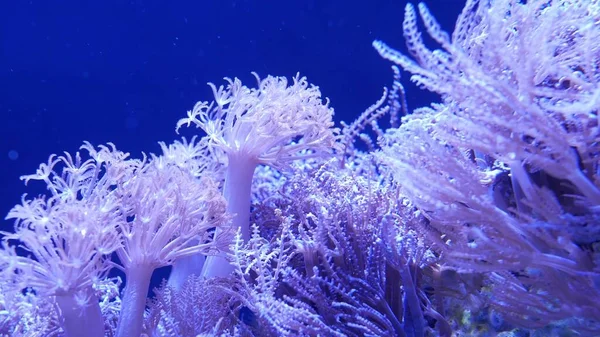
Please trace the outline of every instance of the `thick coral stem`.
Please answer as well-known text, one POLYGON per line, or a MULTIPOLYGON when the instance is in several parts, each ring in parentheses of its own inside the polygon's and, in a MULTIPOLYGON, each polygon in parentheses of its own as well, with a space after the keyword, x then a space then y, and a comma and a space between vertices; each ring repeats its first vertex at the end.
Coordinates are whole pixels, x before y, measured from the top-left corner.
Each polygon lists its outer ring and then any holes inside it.
POLYGON ((126 276, 126 286, 124 292, 120 317, 116 335, 118 337, 127 337, 140 336, 142 331, 143 323, 143 316, 147 299, 147 295, 152 273, 154 268, 148 266, 142 265, 140 266, 133 266, 127 269, 126 276))
POLYGON ((77 337, 81 336, 100 337, 104 337, 104 322, 97 296, 93 293, 93 289, 88 289, 87 294, 83 294, 84 298, 81 297, 82 294, 69 294, 56 296, 56 301, 61 313, 60 318, 62 327, 66 337, 77 337), (81 302, 85 299, 85 303, 81 302))
MULTIPOLYGON (((250 221, 251 191, 253 175, 258 164, 256 160, 240 151, 229 156, 229 161, 226 174, 224 189, 224 196, 227 201, 227 212, 233 215, 232 228, 241 231, 242 238, 246 241, 250 239, 250 221)), ((223 277, 228 275, 234 270, 225 257, 227 252, 222 252, 217 255, 207 257, 202 273, 203 276, 207 278, 218 276, 223 277)), ((218 229, 216 234, 218 235, 218 229)))

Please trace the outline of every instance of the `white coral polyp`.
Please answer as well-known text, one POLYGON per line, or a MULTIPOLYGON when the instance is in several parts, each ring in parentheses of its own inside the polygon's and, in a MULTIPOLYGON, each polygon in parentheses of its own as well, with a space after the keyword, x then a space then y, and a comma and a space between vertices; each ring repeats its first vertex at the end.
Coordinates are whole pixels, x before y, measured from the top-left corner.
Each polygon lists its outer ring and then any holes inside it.
POLYGON ((262 80, 253 72, 258 82, 258 88, 249 88, 243 85, 239 79, 225 79, 229 85, 217 87, 210 83, 215 99, 210 103, 203 101, 197 103, 187 116, 178 122, 177 129, 184 125, 188 126, 193 123, 207 133, 211 147, 223 150, 228 156, 234 153, 240 153, 260 164, 279 166, 291 160, 312 156, 321 151, 331 149, 334 143, 336 131, 333 127, 333 109, 328 106, 328 100, 323 101, 319 88, 308 84, 306 77, 300 77, 298 73, 289 86, 286 77, 277 77, 269 76, 262 80), (299 153, 308 149, 312 151, 309 153, 299 153))
MULTIPOLYGON (((208 148, 226 153, 227 163, 223 192, 228 204, 227 213, 235 215, 231 225, 234 230, 239 229, 244 240, 248 240, 250 236, 249 225, 252 181, 255 169, 260 163, 279 168, 284 167, 292 160, 315 157, 331 151, 335 144, 338 130, 333 128, 333 109, 328 106, 328 101, 322 99, 319 88, 308 83, 305 77, 295 76, 291 85, 285 77, 268 77, 261 80, 257 74, 253 73, 259 83, 257 88, 244 87, 240 80, 225 78, 229 85, 217 87, 209 82, 215 99, 212 103, 200 102, 177 123, 177 131, 181 126, 194 124, 207 133, 208 148)), ((208 277, 228 275, 232 270, 224 255, 208 257, 203 267, 202 275, 208 277)))

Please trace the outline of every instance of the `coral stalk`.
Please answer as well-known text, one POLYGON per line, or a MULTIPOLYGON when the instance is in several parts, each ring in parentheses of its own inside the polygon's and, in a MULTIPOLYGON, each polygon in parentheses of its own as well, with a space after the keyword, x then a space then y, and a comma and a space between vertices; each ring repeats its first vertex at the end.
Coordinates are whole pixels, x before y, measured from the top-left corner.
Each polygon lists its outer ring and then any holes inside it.
POLYGON ((124 292, 120 317, 116 334, 117 337, 132 337, 141 335, 143 323, 143 316, 145 309, 147 294, 150 283, 153 267, 140 265, 129 268, 126 275, 126 286, 124 292))
MULTIPOLYGON (((254 172, 257 166, 257 162, 251 158, 239 153, 233 153, 228 157, 229 161, 225 179, 224 192, 224 196, 227 201, 227 213, 234 215, 231 226, 235 230, 240 230, 242 238, 246 241, 250 239, 250 222, 251 188, 254 172)), ((225 258, 225 252, 216 255, 207 257, 202 273, 203 276, 208 278, 216 276, 227 276, 233 271, 233 267, 229 264, 225 258)))
POLYGON ((104 337, 104 321, 99 304, 98 298, 93 294, 83 294, 86 296, 85 303, 79 302, 83 299, 78 298, 79 294, 68 294, 66 295, 57 295, 55 298, 61 313, 61 325, 65 333, 65 337, 77 337, 81 336, 92 337, 104 337))

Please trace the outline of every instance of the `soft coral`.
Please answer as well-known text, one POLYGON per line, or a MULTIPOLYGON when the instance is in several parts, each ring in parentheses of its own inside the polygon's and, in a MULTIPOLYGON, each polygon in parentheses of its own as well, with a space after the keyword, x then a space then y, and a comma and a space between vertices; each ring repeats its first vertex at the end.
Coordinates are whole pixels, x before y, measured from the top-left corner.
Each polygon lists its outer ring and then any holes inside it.
MULTIPOLYGON (((334 146, 337 132, 333 127, 333 110, 322 100, 319 88, 308 84, 305 77, 295 76, 291 85, 286 78, 269 76, 261 80, 255 73, 258 83, 258 88, 249 88, 243 85, 239 79, 227 79, 228 87, 211 85, 215 99, 212 103, 198 102, 188 116, 177 123, 177 129, 184 125, 195 124, 206 132, 211 149, 225 152, 227 159, 227 167, 225 175, 224 195, 228 203, 228 212, 235 215, 232 227, 240 230, 244 240, 248 240, 250 236, 249 224, 252 180, 256 167, 260 164, 281 167, 293 160, 315 156, 328 151, 334 146)), ((208 257, 202 273, 206 276, 226 275, 233 271, 223 256, 208 257)))
POLYGON ((62 327, 67 336, 79 336, 83 334, 90 336, 104 336, 104 324, 95 290, 92 286, 111 268, 105 257, 121 245, 116 228, 122 221, 118 198, 113 192, 119 181, 131 173, 132 166, 124 164, 127 154, 118 151, 111 145, 96 149, 87 143, 81 147, 90 155, 85 162, 79 152, 74 156, 66 153, 62 156, 51 156, 47 164, 41 164, 36 173, 20 178, 26 181, 39 180, 45 181, 51 196, 29 199, 24 194, 22 204, 15 206, 9 213, 6 219, 16 219, 15 233, 4 233, 3 242, 4 247, 0 251, 0 272, 13 292, 17 293, 28 287, 32 287, 39 296, 53 296, 60 309, 62 327), (19 256, 10 241, 20 242, 18 247, 30 253, 31 257, 19 256))

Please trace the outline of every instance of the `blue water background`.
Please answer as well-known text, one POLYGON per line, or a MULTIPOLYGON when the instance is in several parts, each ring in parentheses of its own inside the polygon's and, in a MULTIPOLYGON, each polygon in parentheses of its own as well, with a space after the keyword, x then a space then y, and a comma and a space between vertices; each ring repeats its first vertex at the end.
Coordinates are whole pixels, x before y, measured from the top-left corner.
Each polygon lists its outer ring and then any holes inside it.
MULTIPOLYGON (((381 39, 404 51, 401 25, 405 1, 393 0, 361 1, 324 0, 284 1, 35 1, 1 0, 0 9, 0 230, 9 230, 13 222, 2 219, 25 191, 34 196, 45 191, 42 183, 33 183, 26 189, 19 176, 32 173, 52 153, 77 150, 84 140, 97 144, 112 142, 120 149, 138 157, 141 152, 159 152, 157 142, 176 140, 175 123, 199 100, 211 100, 211 92, 205 82, 222 83, 222 77, 240 77, 245 84, 254 84, 253 70, 263 77, 269 74, 290 77, 299 72, 320 87, 324 96, 329 97, 336 113, 335 120, 350 121, 379 98, 383 87, 391 85, 392 75, 389 62, 380 58, 371 46, 373 39, 381 39)), ((463 5, 464 0, 434 0, 427 3, 444 28, 450 30, 463 5)), ((434 97, 407 85, 409 106, 413 108, 425 104, 434 97)), ((197 128, 183 131, 187 136, 197 133, 197 128)))

